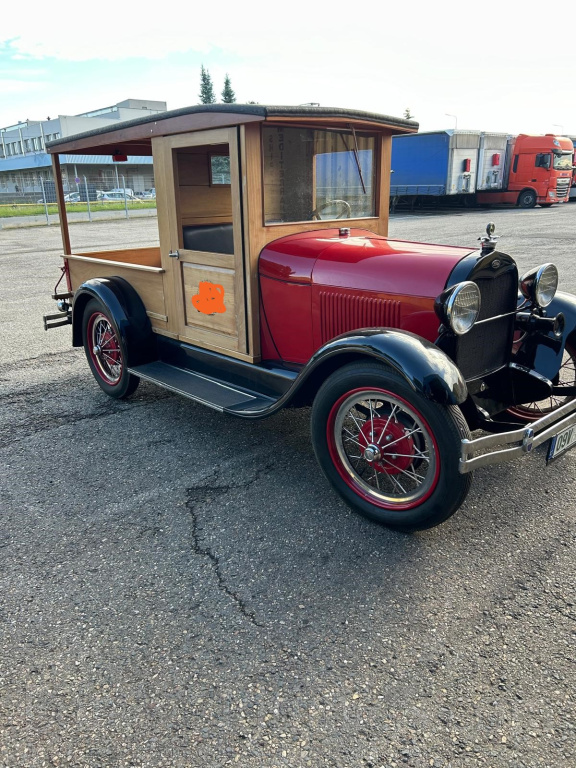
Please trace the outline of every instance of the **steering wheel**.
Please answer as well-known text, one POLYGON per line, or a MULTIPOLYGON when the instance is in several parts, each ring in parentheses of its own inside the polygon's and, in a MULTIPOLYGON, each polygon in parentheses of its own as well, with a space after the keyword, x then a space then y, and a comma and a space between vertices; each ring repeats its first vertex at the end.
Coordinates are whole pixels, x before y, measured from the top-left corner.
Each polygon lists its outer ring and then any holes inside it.
POLYGON ((312 220, 322 220, 321 212, 330 207, 335 205, 339 206, 339 210, 335 216, 330 216, 329 218, 339 219, 344 218, 351 218, 351 206, 347 201, 339 199, 329 200, 312 211, 312 220))

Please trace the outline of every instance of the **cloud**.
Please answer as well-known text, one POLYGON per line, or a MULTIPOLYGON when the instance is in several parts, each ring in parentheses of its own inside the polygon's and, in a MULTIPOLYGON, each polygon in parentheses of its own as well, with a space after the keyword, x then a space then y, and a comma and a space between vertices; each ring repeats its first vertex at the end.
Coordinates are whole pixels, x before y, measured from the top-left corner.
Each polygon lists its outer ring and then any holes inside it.
POLYGON ((39 81, 3 78, 0 75, 0 95, 20 94, 24 91, 33 91, 41 87, 43 83, 39 81))

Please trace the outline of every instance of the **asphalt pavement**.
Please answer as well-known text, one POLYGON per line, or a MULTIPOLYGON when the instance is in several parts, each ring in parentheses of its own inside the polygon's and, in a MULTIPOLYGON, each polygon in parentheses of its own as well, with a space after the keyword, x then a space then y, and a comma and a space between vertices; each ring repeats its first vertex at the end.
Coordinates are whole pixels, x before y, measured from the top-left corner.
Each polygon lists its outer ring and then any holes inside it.
MULTIPOLYGON (((92 379, 83 350, 71 348, 69 328, 43 331, 41 315, 55 310, 50 295, 59 276, 61 242, 57 226, 0 230, 0 765, 4 768, 119 768, 212 768, 235 765, 263 768, 431 768, 572 768, 576 765, 575 450, 546 467, 542 449, 520 462, 477 470, 468 499, 457 514, 437 529, 409 536, 391 532, 357 516, 335 495, 319 469, 311 449, 308 409, 288 410, 261 422, 238 421, 145 383, 125 403, 108 399, 92 379)), ((400 239, 475 246, 488 221, 495 221, 501 249, 516 257, 522 269, 551 260, 561 269, 561 288, 576 293, 576 203, 543 210, 456 211, 391 217, 390 235, 400 239)), ((77 250, 153 245, 158 238, 155 218, 72 224, 72 245, 77 250)))

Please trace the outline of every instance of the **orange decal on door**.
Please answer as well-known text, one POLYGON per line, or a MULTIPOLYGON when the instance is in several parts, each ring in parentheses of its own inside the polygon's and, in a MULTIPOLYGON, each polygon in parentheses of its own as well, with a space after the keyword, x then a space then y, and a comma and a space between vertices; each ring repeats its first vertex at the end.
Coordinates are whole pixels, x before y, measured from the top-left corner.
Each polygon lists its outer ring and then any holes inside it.
POLYGON ((198 289, 198 293, 191 298, 192 304, 199 312, 209 315, 226 312, 226 308, 224 304, 224 290, 223 286, 219 284, 215 284, 205 281, 200 281, 198 289))

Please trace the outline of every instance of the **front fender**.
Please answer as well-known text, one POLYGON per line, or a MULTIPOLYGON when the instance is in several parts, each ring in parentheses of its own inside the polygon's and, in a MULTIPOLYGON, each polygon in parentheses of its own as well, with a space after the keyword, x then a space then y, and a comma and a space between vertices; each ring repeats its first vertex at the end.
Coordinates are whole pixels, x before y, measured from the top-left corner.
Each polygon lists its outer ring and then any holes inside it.
POLYGON ((572 345, 576 350, 576 301, 576 297, 568 293, 558 292, 552 302, 546 309, 546 317, 553 318, 562 312, 565 322, 564 332, 561 340, 556 339, 552 331, 546 334, 542 333, 535 336, 531 336, 523 346, 526 350, 531 345, 530 355, 533 359, 526 363, 540 374, 551 380, 557 375, 562 363, 565 346, 572 335, 572 345))
POLYGON ((126 352, 128 366, 143 364, 156 358, 156 345, 150 322, 143 303, 135 289, 125 279, 118 277, 107 277, 105 278, 92 278, 81 285, 75 293, 72 314, 73 346, 83 346, 82 330, 84 310, 90 299, 98 299, 109 312, 117 327, 126 352))
POLYGON ((320 378, 324 379, 337 368, 355 359, 368 358, 379 360, 402 376, 413 390, 438 403, 448 405, 458 405, 463 403, 468 396, 467 386, 463 376, 452 360, 432 343, 410 332, 393 329, 363 329, 347 333, 337 337, 318 349, 300 374, 293 387, 293 391, 310 382, 320 378))

